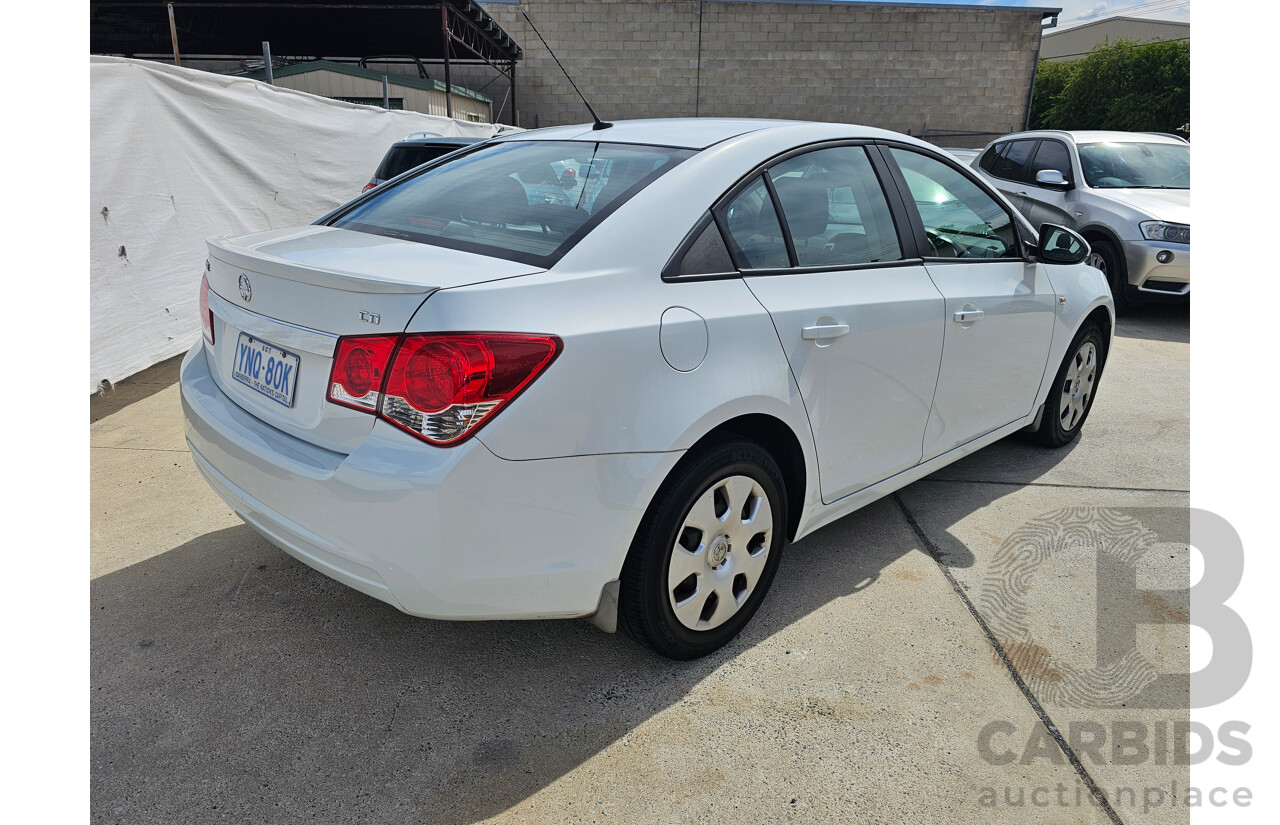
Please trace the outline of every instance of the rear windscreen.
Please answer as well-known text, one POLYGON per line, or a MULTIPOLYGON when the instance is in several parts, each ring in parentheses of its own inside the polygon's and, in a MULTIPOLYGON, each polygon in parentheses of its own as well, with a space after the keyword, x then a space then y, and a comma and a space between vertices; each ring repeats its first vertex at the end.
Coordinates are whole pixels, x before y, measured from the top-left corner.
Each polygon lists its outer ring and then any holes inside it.
POLYGON ((416 175, 396 185, 375 191, 371 198, 331 222, 331 226, 475 252, 531 264, 549 266, 589 232, 605 216, 665 172, 693 154, 692 150, 650 146, 569 141, 513 141, 490 145, 416 175))
POLYGON ((380 180, 388 180, 414 168, 458 149, 456 146, 417 146, 413 147, 394 147, 389 150, 378 169, 375 177, 380 180))

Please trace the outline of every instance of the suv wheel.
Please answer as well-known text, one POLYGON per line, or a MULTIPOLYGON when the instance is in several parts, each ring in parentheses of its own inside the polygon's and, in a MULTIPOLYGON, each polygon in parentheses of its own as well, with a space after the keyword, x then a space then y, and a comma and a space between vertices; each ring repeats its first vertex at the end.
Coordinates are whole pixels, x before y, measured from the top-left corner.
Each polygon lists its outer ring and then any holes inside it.
POLYGON ((1105 276, 1110 287, 1117 313, 1128 307, 1129 303, 1126 292, 1127 276, 1122 258, 1109 241, 1100 238, 1090 242, 1091 251, 1085 263, 1100 270, 1105 276))
POLYGON ((619 597, 619 630, 668 658, 686 660, 709 654, 734 638, 761 604, 780 562, 787 522, 785 484, 776 462, 762 447, 750 441, 730 440, 706 448, 665 485, 651 505, 636 536, 623 569, 619 597))

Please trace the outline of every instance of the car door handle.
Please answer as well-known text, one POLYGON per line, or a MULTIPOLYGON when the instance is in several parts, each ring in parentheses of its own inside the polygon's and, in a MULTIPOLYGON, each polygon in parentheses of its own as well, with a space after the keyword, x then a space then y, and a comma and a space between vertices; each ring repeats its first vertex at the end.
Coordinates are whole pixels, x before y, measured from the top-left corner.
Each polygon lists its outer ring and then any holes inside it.
POLYGON ((850 327, 846 324, 823 324, 819 325, 807 326, 802 329, 802 339, 807 340, 820 340, 837 338, 845 335, 850 332, 850 327))
POLYGON ((953 314, 953 321, 960 324, 972 323, 984 316, 984 311, 977 309, 966 310, 958 311, 953 314))
POLYGON ((1024 190, 1020 190, 1022 191, 1017 191, 1016 194, 1023 197, 1028 197, 1028 192, 1024 190))

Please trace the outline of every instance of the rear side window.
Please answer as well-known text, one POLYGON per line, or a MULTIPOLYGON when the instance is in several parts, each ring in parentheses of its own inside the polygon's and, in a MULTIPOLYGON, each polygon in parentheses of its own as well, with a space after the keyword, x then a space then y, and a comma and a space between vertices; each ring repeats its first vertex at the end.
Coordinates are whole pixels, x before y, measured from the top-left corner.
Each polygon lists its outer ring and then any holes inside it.
POLYGON ((1009 180, 1019 181, 1024 179, 1027 164, 1032 150, 1036 145, 1036 140, 1019 140, 1010 142, 1008 149, 1003 153, 992 174, 997 177, 1009 180))
POLYGON ((781 227, 768 190, 762 178, 758 178, 729 204, 723 213, 727 229, 743 260, 744 268, 753 269, 790 267, 790 261, 781 227))
POLYGON ((736 269, 722 235, 716 223, 706 215, 707 224, 687 249, 673 272, 664 273, 672 277, 680 277, 735 273, 736 269))
POLYGON ((991 147, 984 153, 979 163, 979 167, 985 172, 992 173, 999 159, 1001 153, 1008 147, 1009 143, 1002 143, 991 147))
POLYGON ((650 183, 695 153, 691 150, 650 146, 569 141, 510 141, 487 146, 445 164, 423 171, 396 185, 376 190, 371 198, 329 222, 332 226, 498 257, 539 266, 551 266, 611 212, 650 183))
POLYGON ((429 162, 454 151, 461 147, 451 146, 430 145, 420 146, 391 147, 374 176, 380 180, 388 180, 425 163, 429 162))
POLYGON ((795 249, 798 267, 817 267, 861 264, 901 259, 901 254, 893 219, 877 177, 864 149, 859 146, 840 146, 809 152, 783 161, 769 171, 795 249))
POLYGON ((1036 174, 1041 171, 1050 169, 1059 171, 1069 183, 1073 179, 1068 151, 1064 144, 1056 140, 1043 140, 1040 145, 1029 167, 1028 181, 1034 183, 1036 174))

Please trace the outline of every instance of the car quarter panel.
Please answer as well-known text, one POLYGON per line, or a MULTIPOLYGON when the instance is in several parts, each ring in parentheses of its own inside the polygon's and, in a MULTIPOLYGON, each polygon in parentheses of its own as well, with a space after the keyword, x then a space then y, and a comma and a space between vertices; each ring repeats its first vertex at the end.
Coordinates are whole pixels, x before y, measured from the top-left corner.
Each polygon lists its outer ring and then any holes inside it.
POLYGON ((504 461, 475 440, 447 449, 430 447, 380 420, 366 439, 349 455, 327 451, 264 424, 229 400, 211 379, 204 348, 195 346, 182 365, 182 394, 188 444, 200 471, 224 500, 249 524, 292 555, 329 576, 417 616, 457 619, 574 617, 593 613, 603 584, 617 577, 644 508, 636 502, 647 502, 678 459, 680 452, 567 457, 542 461, 504 461))

